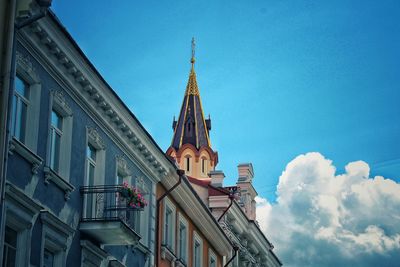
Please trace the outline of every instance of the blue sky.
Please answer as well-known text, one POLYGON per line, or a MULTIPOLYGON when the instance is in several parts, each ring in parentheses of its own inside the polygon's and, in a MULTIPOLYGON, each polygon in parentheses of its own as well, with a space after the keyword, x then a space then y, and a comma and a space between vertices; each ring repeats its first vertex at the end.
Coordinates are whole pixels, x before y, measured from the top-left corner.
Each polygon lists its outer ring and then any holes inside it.
POLYGON ((165 151, 170 144, 172 136, 171 122, 174 115, 178 115, 190 69, 190 42, 193 35, 196 39, 196 69, 205 115, 211 114, 213 126, 211 137, 212 145, 219 153, 220 162, 218 168, 226 172, 226 184, 233 184, 237 177, 236 165, 241 162, 252 162, 255 170, 255 186, 261 196, 273 202, 278 179, 288 163, 298 155, 315 151, 332 160, 340 174, 348 162, 362 160, 368 163, 371 169, 371 176, 380 175, 399 181, 400 163, 400 103, 400 1, 292 1, 99 1, 55 0, 52 9, 99 71, 135 114, 165 151))
POLYGON ((349 266, 353 267, 396 266, 400 260, 400 174, 400 103, 400 1, 258 1, 252 0, 208 1, 101 1, 55 0, 52 8, 87 56, 165 151, 172 140, 172 117, 179 114, 190 68, 190 42, 193 35, 196 39, 196 72, 205 115, 211 114, 212 121, 211 142, 219 154, 219 168, 227 175, 226 184, 235 184, 237 176, 236 165, 242 162, 253 162, 256 176, 254 183, 260 196, 257 200, 257 219, 266 235, 275 245, 275 251, 286 267, 349 266))

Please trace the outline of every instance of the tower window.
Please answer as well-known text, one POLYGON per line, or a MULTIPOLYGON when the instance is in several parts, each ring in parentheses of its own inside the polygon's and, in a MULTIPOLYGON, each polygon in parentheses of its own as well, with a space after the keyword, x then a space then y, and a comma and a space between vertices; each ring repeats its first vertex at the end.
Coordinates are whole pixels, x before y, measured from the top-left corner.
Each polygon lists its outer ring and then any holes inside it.
POLYGON ((185 171, 188 173, 190 173, 191 169, 191 157, 189 156, 185 158, 185 171))
POLYGON ((201 168, 202 174, 206 174, 207 172, 207 160, 206 158, 202 158, 201 161, 201 168))

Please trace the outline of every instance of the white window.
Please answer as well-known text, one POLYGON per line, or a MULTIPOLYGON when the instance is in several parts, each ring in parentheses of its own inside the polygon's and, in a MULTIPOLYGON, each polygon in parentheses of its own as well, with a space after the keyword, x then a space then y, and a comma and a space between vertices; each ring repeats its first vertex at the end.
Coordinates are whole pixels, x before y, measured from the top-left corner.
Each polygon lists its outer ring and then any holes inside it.
POLYGON ((178 259, 179 259, 186 265, 188 261, 188 223, 181 213, 179 213, 178 228, 178 259))
POLYGON ((175 251, 175 221, 176 213, 175 208, 171 201, 167 198, 165 198, 164 203, 164 207, 163 238, 163 245, 173 252, 175 251))
POLYGON ((32 226, 37 217, 37 215, 42 207, 30 198, 24 194, 21 190, 10 184, 6 184, 5 191, 5 212, 6 210, 5 219, 5 244, 3 248, 3 261, 1 266, 29 266, 31 251, 31 247, 32 241, 31 237, 32 231, 32 226))
POLYGON ((209 250, 209 265, 207 266, 212 267, 216 267, 217 265, 217 258, 214 252, 210 249, 209 250))
POLYGON ((193 267, 202 267, 203 245, 202 242, 202 240, 199 235, 195 232, 193 234, 193 267))
POLYGON ((129 184, 131 184, 131 171, 128 165, 128 163, 126 159, 122 156, 117 156, 116 159, 116 183, 117 185, 121 185, 125 182, 129 184))
POLYGON ((21 142, 25 143, 26 132, 27 124, 27 117, 28 107, 30 103, 29 99, 30 94, 30 90, 28 84, 18 76, 16 76, 14 86, 13 104, 12 117, 12 128, 11 126, 12 135, 21 142))
POLYGON ((44 168, 45 176, 45 184, 52 182, 65 191, 65 199, 69 199, 69 195, 74 189, 73 185, 69 183, 72 139, 72 111, 65 99, 62 91, 58 90, 59 91, 51 91, 50 100, 49 118, 48 121, 49 129, 47 150, 46 165, 44 168))
POLYGON ((150 227, 149 229, 150 207, 151 206, 150 199, 150 185, 147 184, 144 177, 140 176, 136 178, 136 188, 140 191, 142 195, 145 199, 147 201, 148 205, 144 207, 143 211, 138 212, 138 221, 137 223, 138 227, 138 231, 140 234, 142 238, 141 238, 140 242, 146 246, 149 246, 149 235, 150 227))
POLYGON ((42 262, 41 266, 46 267, 66 267, 66 251, 67 247, 68 239, 72 238, 74 231, 73 229, 48 211, 42 210, 40 216, 42 224, 42 233, 41 262, 42 262))
POLYGON ((63 119, 61 115, 57 112, 54 110, 52 110, 51 115, 50 139, 50 168, 53 170, 58 173, 59 172, 60 156, 60 152, 61 140, 63 133, 63 119))
MULTIPOLYGON (((17 51, 16 56, 16 63, 17 67, 16 74, 14 81, 14 87, 12 107, 11 133, 14 139, 25 145, 30 151, 35 153, 37 150, 37 145, 39 125, 41 90, 41 86, 39 77, 36 73, 32 63, 28 57, 25 57, 17 51)), ((18 151, 19 146, 17 150, 22 156, 26 156, 26 153, 18 151)))
MULTIPOLYGON (((104 185, 105 165, 105 146, 99 134, 95 128, 88 128, 88 141, 86 147, 86 162, 85 185, 87 186, 104 185)), ((96 201, 97 201, 94 194, 87 194, 85 197, 85 205, 86 205, 84 214, 86 218, 95 218, 96 214, 95 213, 96 201)))

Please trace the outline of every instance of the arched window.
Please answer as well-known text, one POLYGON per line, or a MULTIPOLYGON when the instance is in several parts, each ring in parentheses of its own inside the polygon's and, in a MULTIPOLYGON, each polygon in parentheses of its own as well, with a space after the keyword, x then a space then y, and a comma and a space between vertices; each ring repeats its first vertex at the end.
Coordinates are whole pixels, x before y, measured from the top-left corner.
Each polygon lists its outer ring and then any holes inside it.
POLYGON ((185 171, 186 173, 190 173, 191 171, 191 158, 190 156, 186 156, 185 159, 185 171))
POLYGON ((201 173, 204 175, 208 174, 207 173, 207 159, 204 157, 202 157, 201 160, 201 173))

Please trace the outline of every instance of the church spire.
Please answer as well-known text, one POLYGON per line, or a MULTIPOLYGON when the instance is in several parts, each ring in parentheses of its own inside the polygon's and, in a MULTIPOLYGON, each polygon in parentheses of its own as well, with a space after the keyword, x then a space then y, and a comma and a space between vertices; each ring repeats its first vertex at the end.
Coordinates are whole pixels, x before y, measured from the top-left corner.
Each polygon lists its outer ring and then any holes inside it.
POLYGON ((211 147, 209 136, 209 130, 211 130, 211 119, 205 119, 203 111, 194 67, 195 61, 195 41, 192 37, 191 48, 192 52, 191 57, 191 68, 188 81, 186 88, 183 102, 178 120, 173 122, 174 135, 171 146, 177 150, 183 145, 188 143, 193 145, 198 150, 204 146, 211 147))

